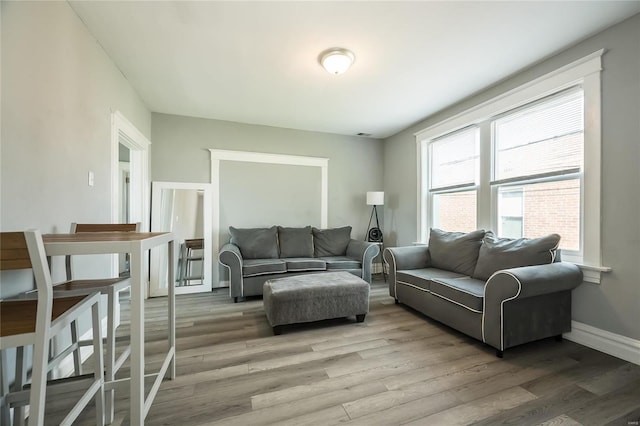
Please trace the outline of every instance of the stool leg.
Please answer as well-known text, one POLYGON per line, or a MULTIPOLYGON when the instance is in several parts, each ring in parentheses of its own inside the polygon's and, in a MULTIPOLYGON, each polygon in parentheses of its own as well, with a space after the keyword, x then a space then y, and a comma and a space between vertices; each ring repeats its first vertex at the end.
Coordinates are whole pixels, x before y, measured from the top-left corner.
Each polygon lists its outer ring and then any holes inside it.
POLYGON ((76 346, 76 348, 73 352, 74 371, 75 375, 79 376, 82 375, 82 367, 81 354, 79 342, 79 335, 78 330, 77 319, 71 323, 71 336, 72 344, 76 346))
POLYGON ((6 425, 10 425, 10 409, 5 399, 6 396, 9 392, 9 384, 7 374, 6 375, 8 362, 7 357, 6 350, 0 350, 0 390, 1 394, 0 407, 0 423, 6 425))
MULTIPOLYGON (((106 343, 106 372, 105 381, 110 382, 114 380, 115 376, 115 342, 116 300, 118 294, 113 287, 109 287, 108 294, 107 330, 106 343)), ((112 389, 106 391, 105 398, 106 403, 105 410, 105 415, 106 423, 108 424, 112 423, 114 415, 114 390, 112 389)))
MULTIPOLYGON (((16 348, 16 370, 13 391, 21 391, 26 383, 26 356, 25 352, 27 347, 21 346, 16 348)), ((25 407, 22 405, 14 408, 14 426, 21 426, 25 424, 25 407)))
MULTIPOLYGON (((97 426, 103 426, 105 423, 105 404, 104 381, 104 372, 103 351, 101 327, 101 322, 100 303, 99 301, 92 306, 93 339, 94 357, 94 379, 100 383, 100 386, 95 395, 96 414, 97 426)), ((111 404, 111 409, 113 409, 113 404, 111 404)), ((113 396, 113 390, 111 392, 113 396)))

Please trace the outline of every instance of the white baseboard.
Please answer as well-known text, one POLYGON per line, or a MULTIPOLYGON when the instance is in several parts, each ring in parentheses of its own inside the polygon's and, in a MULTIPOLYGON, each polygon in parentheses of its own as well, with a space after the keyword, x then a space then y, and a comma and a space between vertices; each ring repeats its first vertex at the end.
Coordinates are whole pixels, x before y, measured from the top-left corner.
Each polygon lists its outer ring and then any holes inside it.
POLYGON ((640 340, 636 340, 631 338, 613 333, 576 321, 572 321, 572 331, 563 335, 566 339, 574 342, 636 364, 640 365, 640 340))

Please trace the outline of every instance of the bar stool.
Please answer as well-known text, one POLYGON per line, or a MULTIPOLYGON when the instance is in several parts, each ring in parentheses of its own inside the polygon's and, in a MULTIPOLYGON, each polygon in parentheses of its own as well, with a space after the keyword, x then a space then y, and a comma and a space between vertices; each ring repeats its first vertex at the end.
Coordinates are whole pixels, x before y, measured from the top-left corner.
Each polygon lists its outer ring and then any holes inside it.
POLYGON ((199 280, 202 284, 204 281, 204 270, 202 250, 204 249, 204 239, 200 238, 201 239, 187 239, 181 244, 178 265, 178 277, 176 280, 178 286, 186 286, 188 281, 199 280), (192 275, 192 262, 198 261, 202 264, 199 275, 192 275), (199 250, 201 251, 199 255, 194 255, 194 250, 199 250))
POLYGON ((10 348, 17 348, 33 345, 33 362, 31 380, 31 387, 27 390, 19 389, 9 392, 6 375, 6 364, 2 364, 2 388, 3 422, 7 421, 9 407, 21 408, 14 413, 14 421, 18 423, 24 421, 22 409, 27 402, 30 408, 29 425, 44 425, 45 403, 49 390, 59 387, 70 388, 69 383, 56 381, 47 382, 47 372, 51 367, 48 354, 49 343, 52 337, 58 335, 89 309, 92 313, 94 361, 92 378, 88 379, 90 385, 62 421, 61 425, 69 425, 75 420, 91 399, 95 399, 96 409, 96 424, 104 426, 104 387, 100 297, 98 291, 85 296, 53 297, 53 286, 47 262, 41 234, 36 230, 21 232, 0 232, 0 270, 5 271, 11 270, 32 269, 37 289, 37 298, 5 300, 0 301, 0 348, 3 352, 2 361, 6 360, 5 349, 10 348))
MULTIPOLYGON (((105 380, 109 382, 115 380, 115 375, 130 354, 131 347, 129 343, 117 359, 115 355, 116 349, 116 308, 118 301, 117 297, 120 291, 130 287, 131 283, 129 275, 114 278, 94 279, 73 279, 73 256, 65 256, 66 275, 68 281, 55 285, 53 289, 56 295, 84 295, 96 291, 107 296, 107 319, 105 375, 105 380)), ((139 232, 141 223, 111 224, 88 224, 72 223, 70 233, 105 232, 139 232)), ((77 327, 71 324, 72 342, 77 342, 78 350, 74 352, 74 367, 77 375, 81 374, 82 370, 79 347, 89 345, 90 341, 79 340, 77 327)), ((106 413, 107 423, 112 423, 114 412, 113 401, 114 397, 112 388, 106 392, 106 413)))

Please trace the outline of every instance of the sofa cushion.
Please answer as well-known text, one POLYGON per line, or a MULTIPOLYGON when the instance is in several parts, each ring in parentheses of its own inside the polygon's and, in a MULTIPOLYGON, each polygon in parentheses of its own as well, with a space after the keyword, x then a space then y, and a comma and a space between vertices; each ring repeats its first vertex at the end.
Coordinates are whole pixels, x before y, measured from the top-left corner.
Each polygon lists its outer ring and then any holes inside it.
POLYGON ((424 269, 402 270, 396 272, 396 283, 407 284, 413 285, 428 291, 430 290, 430 284, 432 279, 439 278, 455 278, 464 277, 464 275, 449 271, 433 268, 422 268, 424 269))
POLYGON ((285 260, 277 259, 249 259, 243 261, 242 271, 243 277, 247 277, 277 273, 283 273, 287 271, 285 260))
POLYGON ((238 246, 242 255, 243 259, 257 259, 278 258, 277 231, 276 225, 269 228, 237 228, 230 226, 229 229, 231 236, 230 242, 238 246))
POLYGON ((300 228, 290 228, 278 226, 278 239, 281 258, 314 257, 314 253, 313 238, 311 226, 300 228))
POLYGON ((560 238, 559 234, 551 234, 541 238, 529 239, 524 238, 518 239, 498 238, 490 230, 485 237, 481 246, 477 263, 473 276, 475 278, 483 280, 487 280, 492 274, 499 270, 518 267, 548 264, 554 262, 555 254, 559 244, 560 238))
POLYGON ((327 270, 355 269, 361 269, 362 265, 360 261, 346 256, 326 256, 321 258, 322 260, 326 262, 327 270))
POLYGON ((341 228, 325 229, 321 230, 314 227, 312 230, 313 233, 314 253, 316 257, 333 256, 343 256, 346 254, 346 250, 351 238, 352 226, 346 226, 341 228))
POLYGON ((431 293, 437 296, 476 312, 483 312, 483 307, 484 288, 485 282, 482 280, 474 279, 470 277, 463 277, 461 278, 434 278, 431 283, 431 293))
POLYGON ((286 268, 288 272, 326 270, 326 262, 320 259, 304 257, 299 258, 288 258, 282 259, 286 264, 286 268))
POLYGON ((443 269, 460 273, 468 276, 472 275, 475 269, 481 244, 485 234, 485 230, 477 230, 469 233, 455 232, 448 232, 437 229, 431 229, 429 243, 429 251, 431 258, 431 264, 434 268, 443 269))

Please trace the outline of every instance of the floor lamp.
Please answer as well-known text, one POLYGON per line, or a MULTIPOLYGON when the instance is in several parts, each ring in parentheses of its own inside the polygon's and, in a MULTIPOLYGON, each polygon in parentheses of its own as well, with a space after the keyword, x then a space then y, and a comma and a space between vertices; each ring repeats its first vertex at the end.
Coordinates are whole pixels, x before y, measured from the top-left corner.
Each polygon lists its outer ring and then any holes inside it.
POLYGON ((373 206, 368 227, 367 235, 366 240, 370 242, 374 242, 383 243, 383 234, 380 228, 378 216, 376 207, 379 205, 384 205, 384 191, 370 191, 366 193, 366 201, 367 205, 373 206), (372 227, 372 220, 375 215, 375 227, 372 227))

